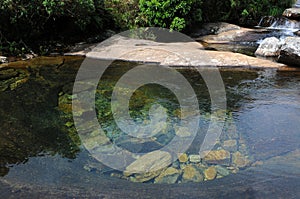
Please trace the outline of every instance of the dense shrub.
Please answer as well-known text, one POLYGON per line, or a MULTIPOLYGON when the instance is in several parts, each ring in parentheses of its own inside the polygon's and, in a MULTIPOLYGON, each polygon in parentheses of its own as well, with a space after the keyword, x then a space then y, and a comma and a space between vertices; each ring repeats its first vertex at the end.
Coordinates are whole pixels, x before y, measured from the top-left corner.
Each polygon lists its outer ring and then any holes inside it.
POLYGON ((139 0, 104 0, 106 10, 110 12, 113 17, 114 23, 115 21, 116 28, 123 30, 131 29, 136 27, 136 20, 138 16, 140 10, 139 9, 139 0))
POLYGON ((138 27, 160 27, 172 29, 181 31, 187 26, 195 22, 199 22, 201 19, 201 14, 200 5, 201 1, 197 0, 105 0, 105 6, 110 12, 114 18, 116 24, 122 29, 128 29, 138 27))
POLYGON ((82 38, 83 33, 97 33, 106 28, 105 24, 108 24, 109 18, 105 10, 104 9, 103 0, 21 0, 2 0, 0 3, 0 16, 1 20, 0 25, 0 42, 2 49, 12 51, 15 46, 20 48, 23 42, 27 43, 38 40, 40 38, 46 40, 57 40, 68 41, 77 37, 82 38))
MULTIPOLYGON (((139 23, 145 26, 155 26, 167 28, 180 31, 184 29, 192 20, 197 21, 195 20, 201 21, 201 15, 194 15, 199 18, 192 18, 189 15, 192 9, 200 5, 200 1, 194 0, 140 0, 139 3, 140 12, 139 15, 139 23)), ((198 9, 193 11, 201 11, 199 10, 198 9)))
POLYGON ((237 24, 244 25, 252 26, 257 24, 257 22, 262 16, 269 15, 275 16, 276 15, 281 15, 284 10, 289 7, 294 3, 294 0, 283 0, 279 1, 275 0, 226 0, 222 1, 218 0, 204 0, 202 8, 203 14, 203 19, 205 22, 218 21, 226 21, 237 24))

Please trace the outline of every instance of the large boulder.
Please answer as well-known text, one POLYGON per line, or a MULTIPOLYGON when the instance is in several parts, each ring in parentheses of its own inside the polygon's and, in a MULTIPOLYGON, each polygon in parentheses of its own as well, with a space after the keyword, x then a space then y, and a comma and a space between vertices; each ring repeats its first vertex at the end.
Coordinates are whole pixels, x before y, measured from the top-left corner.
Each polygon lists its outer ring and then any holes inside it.
POLYGON ((271 38, 267 38, 262 41, 255 53, 255 55, 266 57, 279 56, 280 52, 281 44, 280 40, 275 37, 269 37, 271 38))
POLYGON ((223 33, 221 32, 226 32, 232 30, 238 30, 242 28, 236 25, 232 24, 231 24, 224 22, 217 22, 215 23, 207 23, 203 25, 202 25, 200 29, 198 28, 194 28, 196 29, 192 30, 193 33, 191 34, 194 38, 206 35, 209 35, 214 34, 212 35, 223 33))
POLYGON ((279 62, 284 63, 288 65, 295 66, 300 66, 300 37, 287 37, 285 40, 284 44, 282 45, 279 58, 279 62))
POLYGON ((284 16, 288 18, 295 19, 300 19, 300 8, 288 8, 290 9, 286 9, 283 13, 283 17, 284 16))

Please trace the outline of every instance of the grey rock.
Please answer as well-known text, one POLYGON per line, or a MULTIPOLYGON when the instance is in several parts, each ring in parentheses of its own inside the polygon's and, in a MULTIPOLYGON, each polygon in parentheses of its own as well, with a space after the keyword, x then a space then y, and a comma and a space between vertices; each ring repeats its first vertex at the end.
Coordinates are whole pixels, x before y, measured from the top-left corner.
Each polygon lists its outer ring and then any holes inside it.
POLYGON ((280 52, 281 44, 280 40, 275 37, 271 37, 263 40, 261 44, 259 46, 255 53, 255 55, 266 57, 275 56, 279 56, 280 52))
POLYGON ((300 66, 300 47, 299 49, 300 43, 300 37, 287 37, 284 42, 284 43, 281 48, 279 59, 279 62, 284 63, 288 65, 295 66, 300 66))
POLYGON ((218 174, 220 174, 222 176, 226 176, 230 174, 229 170, 219 165, 216 165, 215 168, 218 174))
MULTIPOLYGON (((300 19, 300 9, 299 7, 297 8, 291 8, 287 9, 283 12, 283 16, 284 16, 291 19, 300 19)), ((298 7, 298 4, 297 5, 298 7)))
POLYGON ((195 163, 199 163, 201 159, 200 155, 189 155, 189 158, 190 162, 195 163))

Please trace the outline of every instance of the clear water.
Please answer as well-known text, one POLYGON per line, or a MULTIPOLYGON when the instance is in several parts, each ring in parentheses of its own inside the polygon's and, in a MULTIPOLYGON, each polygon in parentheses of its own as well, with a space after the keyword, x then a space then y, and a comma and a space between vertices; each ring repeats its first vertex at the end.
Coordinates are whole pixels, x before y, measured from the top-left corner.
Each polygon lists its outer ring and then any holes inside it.
MULTIPOLYGON (((226 89, 228 108, 228 115, 239 133, 243 138, 252 163, 248 167, 226 177, 214 180, 197 183, 167 184, 154 184, 136 183, 108 176, 111 170, 98 162, 80 145, 80 140, 73 127, 69 125, 70 117, 67 113, 71 109, 68 105, 59 101, 66 94, 71 94, 73 82, 81 60, 68 60, 62 66, 37 64, 28 69, 12 69, 8 72, 5 68, 0 70, 1 89, 0 96, 0 116, 1 120, 0 139, 0 196, 4 199, 13 193, 17 197, 56 197, 60 198, 73 197, 134 198, 197 198, 201 197, 232 198, 298 198, 300 182, 300 122, 300 72, 268 70, 222 69, 221 73, 226 89)), ((138 119, 144 117, 141 106, 134 106, 143 102, 144 98, 152 97, 165 105, 170 110, 170 115, 179 107, 172 93, 154 85, 150 85, 141 89, 141 94, 134 99, 132 116, 138 119)), ((187 69, 178 70, 187 78, 196 91, 202 114, 210 113, 210 102, 206 87, 199 74, 195 70, 187 69)), ((109 96, 111 84, 136 64, 117 62, 105 73, 103 84, 98 86, 109 96)), ((107 130, 115 124, 109 120, 109 113, 106 119, 99 121, 106 124, 107 130)), ((103 106, 103 110, 97 110, 104 113, 107 107, 103 106)), ((118 139, 118 134, 110 137, 118 139)), ((194 150, 191 146, 190 153, 194 150)), ((202 128, 206 128, 204 122, 202 128)))

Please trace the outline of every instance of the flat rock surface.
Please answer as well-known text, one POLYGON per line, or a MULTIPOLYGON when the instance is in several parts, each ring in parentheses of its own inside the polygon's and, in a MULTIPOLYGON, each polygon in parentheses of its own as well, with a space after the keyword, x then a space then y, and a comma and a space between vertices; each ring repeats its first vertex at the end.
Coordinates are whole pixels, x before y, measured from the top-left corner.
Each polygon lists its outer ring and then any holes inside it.
POLYGON ((208 67, 212 66, 223 67, 251 67, 255 68, 264 67, 278 68, 286 65, 244 55, 238 53, 214 51, 210 51, 204 50, 202 45, 197 42, 184 42, 162 43, 152 41, 127 38, 119 36, 115 36, 101 43, 90 52, 85 55, 89 58, 112 60, 120 60, 137 62, 148 63, 157 63, 161 65, 191 67, 208 67))

